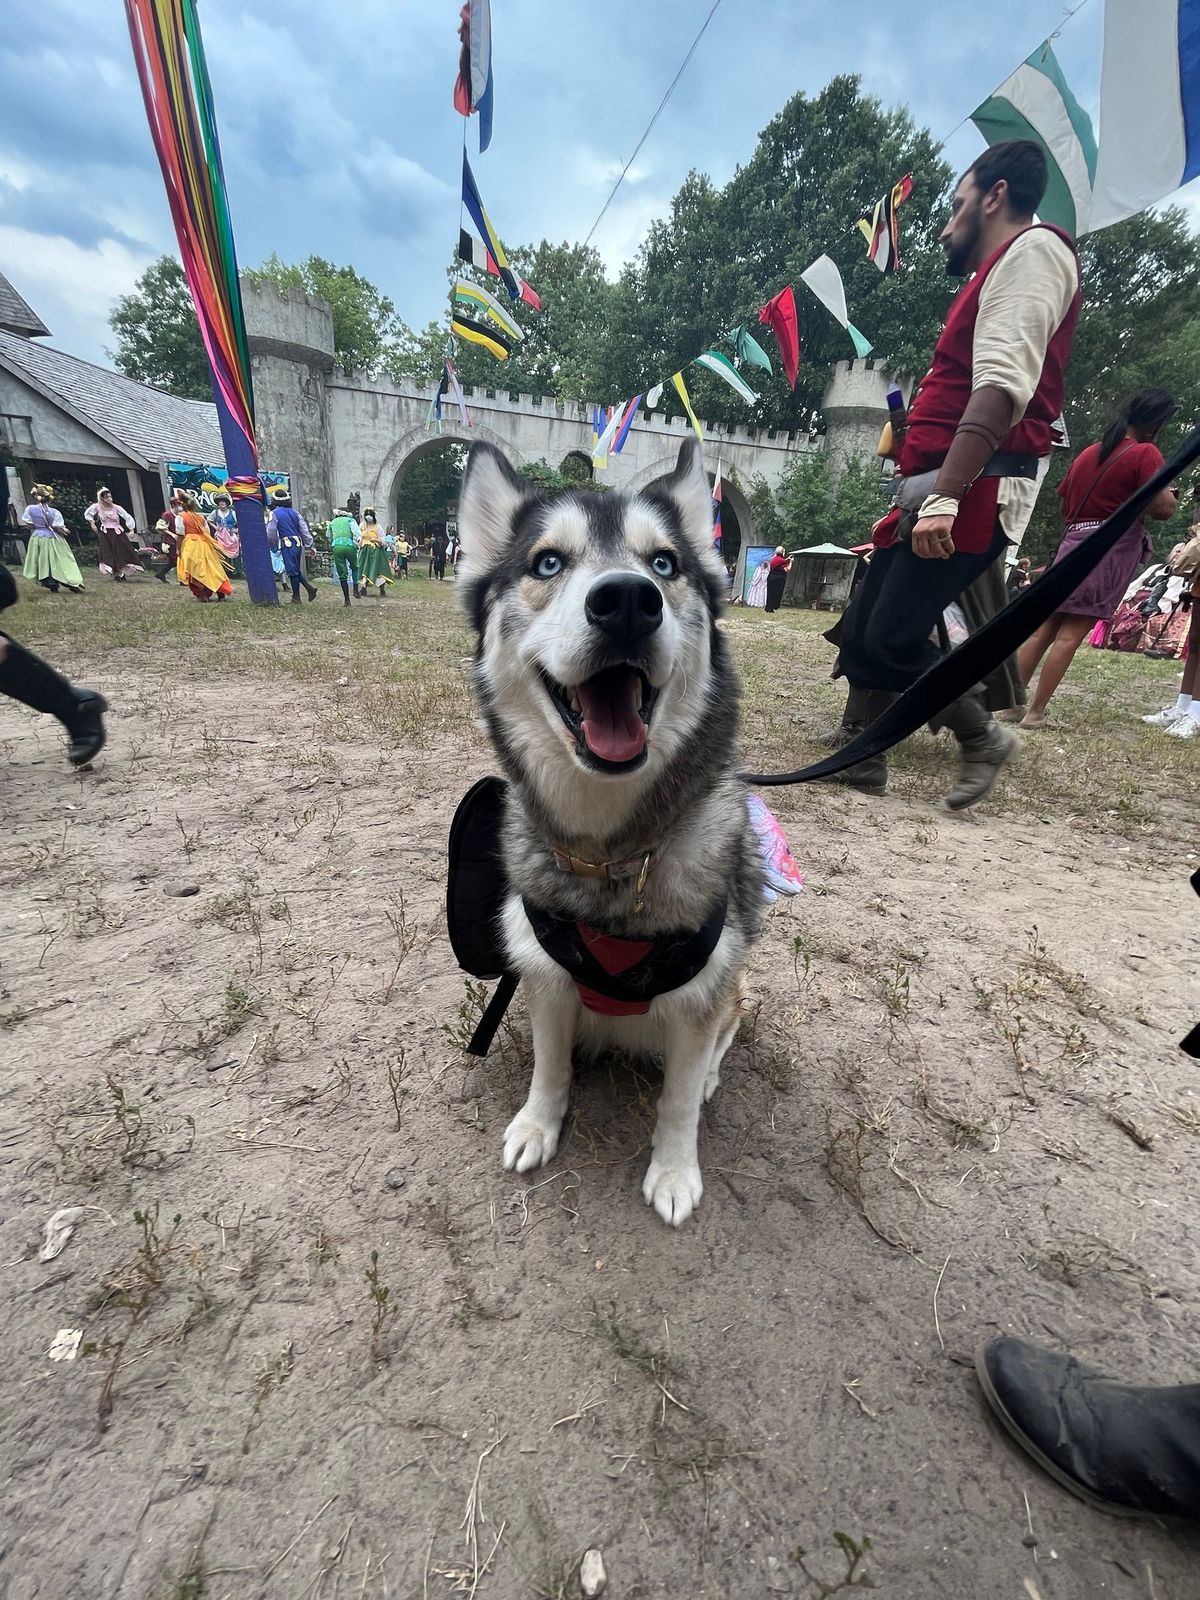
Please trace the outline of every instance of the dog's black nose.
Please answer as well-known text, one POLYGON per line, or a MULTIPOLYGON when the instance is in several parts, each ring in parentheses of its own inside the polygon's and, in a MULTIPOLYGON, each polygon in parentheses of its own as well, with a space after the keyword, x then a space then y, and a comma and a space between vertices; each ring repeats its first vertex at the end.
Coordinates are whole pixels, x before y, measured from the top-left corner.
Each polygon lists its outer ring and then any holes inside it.
POLYGON ((586 596, 585 611, 588 621, 602 630, 616 644, 623 647, 631 646, 659 627, 662 621, 663 603, 661 590, 648 578, 631 573, 605 577, 593 585, 586 596))

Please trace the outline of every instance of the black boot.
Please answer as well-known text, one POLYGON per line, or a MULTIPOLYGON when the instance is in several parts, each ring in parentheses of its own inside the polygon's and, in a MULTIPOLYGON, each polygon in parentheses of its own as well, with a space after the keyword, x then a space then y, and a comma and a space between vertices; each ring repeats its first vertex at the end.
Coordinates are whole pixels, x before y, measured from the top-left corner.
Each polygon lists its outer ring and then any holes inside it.
POLYGON ((1138 1387, 1117 1383, 1071 1357, 1010 1337, 1002 1337, 981 1348, 976 1355, 976 1372, 990 1407, 1023 1450, 1063 1486, 1094 1507, 1118 1514, 1139 1514, 1200 1520, 1200 1384, 1171 1387, 1138 1387))
POLYGON ((841 748, 866 727, 870 714, 870 691, 853 685, 849 685, 846 704, 840 726, 824 741, 828 747, 835 750, 841 748))
POLYGON ((344 598, 344 606, 351 607, 350 590, 349 582, 345 579, 340 579, 340 585, 344 598))
POLYGON ((66 727, 69 736, 68 757, 72 765, 81 766, 91 761, 104 745, 106 736, 102 717, 107 708, 105 698, 95 691, 75 688, 48 664, 11 639, 6 639, 4 659, 0 663, 0 690, 34 710, 54 716, 66 727))
POLYGON ((303 585, 307 592, 309 602, 313 602, 317 598, 318 592, 317 588, 310 582, 306 579, 302 579, 303 585))
POLYGON ((989 793, 1000 773, 1018 749, 1018 739, 1000 724, 986 708, 982 692, 978 690, 954 702, 941 713, 940 724, 951 729, 960 745, 960 765, 956 784, 943 799, 950 810, 961 810, 981 800, 989 793))
MULTIPOLYGON (((866 759, 843 771, 832 775, 827 781, 843 784, 872 795, 881 795, 886 792, 888 772, 886 753, 866 759)), ((862 728, 854 730, 850 737, 873 724, 894 702, 899 696, 893 691, 855 689, 852 685, 847 707, 848 712, 852 701, 863 717, 862 728)))

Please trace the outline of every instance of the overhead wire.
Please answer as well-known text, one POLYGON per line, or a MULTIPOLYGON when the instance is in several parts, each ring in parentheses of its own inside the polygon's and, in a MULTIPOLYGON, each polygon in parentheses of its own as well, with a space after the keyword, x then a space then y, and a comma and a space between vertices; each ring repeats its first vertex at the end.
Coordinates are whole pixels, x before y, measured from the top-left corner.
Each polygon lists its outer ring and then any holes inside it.
POLYGON ((633 151, 623 167, 610 193, 584 241, 584 249, 589 244, 639 153, 678 84, 720 5, 723 0, 715 0, 709 12, 676 73, 633 151))

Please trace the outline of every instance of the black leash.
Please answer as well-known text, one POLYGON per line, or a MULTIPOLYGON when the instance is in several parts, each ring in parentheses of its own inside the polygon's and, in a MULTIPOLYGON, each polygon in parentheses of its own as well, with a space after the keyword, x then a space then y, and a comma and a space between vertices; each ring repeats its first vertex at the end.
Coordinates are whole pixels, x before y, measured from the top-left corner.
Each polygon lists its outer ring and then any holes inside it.
POLYGON ((1151 478, 1082 542, 973 635, 930 668, 893 703, 884 714, 836 753, 794 772, 769 774, 742 774, 743 781, 758 786, 777 786, 816 781, 832 776, 884 752, 910 736, 989 675, 1046 621, 1146 510, 1157 494, 1200 457, 1200 431, 1197 427, 1151 478))

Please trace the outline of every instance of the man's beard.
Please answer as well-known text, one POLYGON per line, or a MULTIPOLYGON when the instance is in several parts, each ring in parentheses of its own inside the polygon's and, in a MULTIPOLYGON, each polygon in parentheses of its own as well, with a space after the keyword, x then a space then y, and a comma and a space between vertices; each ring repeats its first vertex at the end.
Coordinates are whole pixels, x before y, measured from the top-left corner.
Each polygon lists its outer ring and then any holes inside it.
POLYGON ((975 215, 969 237, 957 239, 947 251, 945 270, 948 276, 959 278, 968 276, 969 270, 969 262, 978 242, 981 226, 979 217, 975 215))

